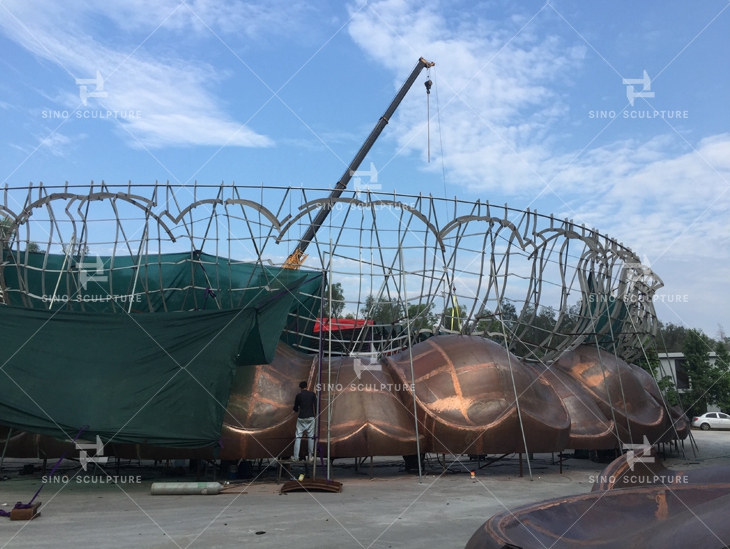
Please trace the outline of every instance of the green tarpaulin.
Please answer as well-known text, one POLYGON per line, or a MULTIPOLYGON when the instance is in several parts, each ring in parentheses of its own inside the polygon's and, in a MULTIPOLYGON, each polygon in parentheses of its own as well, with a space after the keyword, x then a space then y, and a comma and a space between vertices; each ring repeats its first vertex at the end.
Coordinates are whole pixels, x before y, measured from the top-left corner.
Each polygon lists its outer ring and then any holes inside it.
MULTIPOLYGON (((257 264, 228 264, 207 256, 204 267, 182 254, 164 256, 163 268, 141 282, 146 285, 143 313, 130 313, 116 301, 60 301, 49 311, 43 300, 43 271, 25 272, 6 266, 4 276, 11 302, 21 304, 23 296, 11 290, 22 285, 37 297, 25 299, 27 308, 0 304, 0 424, 62 439, 74 436, 81 427, 88 424, 87 435, 99 435, 105 442, 136 443, 173 447, 201 447, 217 443, 236 368, 271 361, 284 326, 301 311, 311 314, 308 294, 317 294, 322 280, 319 273, 278 269, 257 264), (211 276, 215 268, 228 274, 211 276)), ((139 293, 120 288, 133 283, 133 277, 125 279, 114 269, 95 291, 95 281, 87 281, 84 296, 94 292, 115 295, 139 293)), ((73 272, 63 275, 62 283, 78 282, 73 272)))
POLYGON ((149 254, 139 258, 132 256, 98 256, 74 257, 57 254, 29 253, 26 264, 24 252, 12 254, 6 251, 2 272, 7 303, 18 306, 47 309, 52 302, 54 310, 60 308, 79 311, 118 312, 130 310, 142 312, 224 309, 243 307, 252 299, 257 299, 261 291, 272 291, 289 286, 306 275, 317 280, 310 290, 318 294, 320 273, 285 269, 254 262, 238 262, 198 252, 183 253, 149 254))
POLYGON ((584 324, 581 331, 593 334, 584 338, 583 345, 596 344, 600 347, 612 352, 615 350, 616 337, 625 331, 624 323, 628 317, 628 308, 623 300, 611 295, 607 295, 596 291, 594 278, 592 272, 588 277, 584 291, 588 296, 583 306, 582 315, 584 319, 584 324), (608 331, 601 336, 597 336, 608 327, 608 331))

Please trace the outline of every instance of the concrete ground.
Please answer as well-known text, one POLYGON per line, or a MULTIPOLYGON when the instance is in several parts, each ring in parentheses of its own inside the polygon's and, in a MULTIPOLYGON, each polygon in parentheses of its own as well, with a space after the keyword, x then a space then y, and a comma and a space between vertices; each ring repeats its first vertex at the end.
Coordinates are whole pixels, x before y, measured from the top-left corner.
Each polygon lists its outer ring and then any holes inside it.
MULTIPOLYGON (((451 472, 442 473, 441 467, 433 459, 420 485, 417 476, 404 473, 401 459, 376 458, 373 479, 368 476, 368 466, 356 473, 352 459, 335 461, 333 476, 344 483, 343 493, 299 493, 280 496, 273 467, 263 472, 254 482, 241 485, 247 493, 210 496, 150 496, 150 484, 161 479, 162 469, 147 462, 120 470, 123 477, 142 477, 141 483, 98 484, 73 461, 63 464, 69 482, 47 483, 38 499, 43 502, 41 517, 31 522, 14 522, 0 517, 0 549, 61 547, 94 548, 101 546, 120 548, 228 548, 232 547, 275 548, 371 547, 375 549, 417 547, 462 548, 481 523, 496 513, 541 500, 591 491, 592 478, 606 466, 577 458, 565 462, 562 476, 548 454, 537 454, 532 462, 534 480, 518 477, 517 459, 506 460, 477 471, 473 481, 468 471, 476 467, 475 461, 451 465, 451 472)), ((8 460, 0 474, 11 478, 0 482, 0 508, 10 510, 17 501, 27 502, 42 483, 41 472, 20 477, 18 470, 28 461, 8 460)), ((687 440, 685 447, 692 468, 730 463, 730 432, 694 432, 700 450, 695 459, 687 440)), ((669 467, 687 469, 685 460, 672 455, 666 462, 669 467)), ((194 474, 165 481, 195 481, 194 474)), ((114 467, 104 467, 112 476, 114 467)))

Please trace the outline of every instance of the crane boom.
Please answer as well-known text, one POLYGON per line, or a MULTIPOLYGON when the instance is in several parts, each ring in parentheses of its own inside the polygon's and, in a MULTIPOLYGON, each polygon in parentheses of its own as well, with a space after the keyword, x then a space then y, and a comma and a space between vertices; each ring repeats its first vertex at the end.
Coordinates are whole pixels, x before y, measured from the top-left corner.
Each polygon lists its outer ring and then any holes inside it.
MULTIPOLYGON (((338 198, 346 188, 349 182, 395 112, 397 108, 422 70, 436 65, 421 57, 413 70, 400 89, 383 115, 379 120, 343 174, 330 194, 330 198, 338 198)), ((307 257, 305 251, 330 213, 331 207, 324 205, 317 215, 291 255, 287 259, 284 265, 285 268, 298 269, 307 257)))

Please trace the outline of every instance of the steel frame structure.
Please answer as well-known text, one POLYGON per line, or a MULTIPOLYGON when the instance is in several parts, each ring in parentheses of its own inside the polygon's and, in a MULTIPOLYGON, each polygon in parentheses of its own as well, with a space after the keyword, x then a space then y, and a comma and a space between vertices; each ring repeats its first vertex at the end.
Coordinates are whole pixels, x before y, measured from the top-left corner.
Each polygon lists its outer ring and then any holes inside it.
MULTIPOLYGON (((80 266, 102 255, 110 277, 115 271, 115 260, 122 256, 134 258, 135 282, 128 295, 150 299, 145 274, 169 252, 189 252, 191 263, 203 263, 200 251, 228 263, 247 262, 283 266, 322 209, 331 209, 327 222, 309 244, 310 255, 301 268, 331 272, 331 283, 341 282, 345 297, 336 307, 365 323, 348 334, 337 333, 334 354, 393 354, 423 335, 453 333, 480 335, 500 342, 525 361, 549 362, 582 344, 597 344, 628 361, 638 359, 658 328, 652 298, 663 282, 631 249, 594 229, 529 210, 519 210, 483 202, 429 196, 344 190, 334 199, 330 189, 265 186, 180 184, 114 185, 103 182, 86 185, 45 185, 4 187, 0 215, 5 218, 2 235, 5 260, 0 271, 0 287, 5 302, 26 307, 63 307, 57 293, 68 295, 81 291, 80 266), (32 270, 42 277, 44 296, 31 293, 25 284, 9 288, 5 283, 7 269, 15 269, 18 281, 27 281, 32 270), (62 273, 47 267, 49 254, 65 254, 68 288, 53 288, 62 273), (32 253, 43 253, 42 267, 30 265, 29 258, 32 253)), ((214 291, 227 283, 217 260, 206 275, 214 291)), ((319 352, 318 337, 299 337, 295 346, 306 352, 319 352)), ((191 277, 188 289, 200 290, 191 277)), ((215 307, 227 307, 216 299, 215 307)))

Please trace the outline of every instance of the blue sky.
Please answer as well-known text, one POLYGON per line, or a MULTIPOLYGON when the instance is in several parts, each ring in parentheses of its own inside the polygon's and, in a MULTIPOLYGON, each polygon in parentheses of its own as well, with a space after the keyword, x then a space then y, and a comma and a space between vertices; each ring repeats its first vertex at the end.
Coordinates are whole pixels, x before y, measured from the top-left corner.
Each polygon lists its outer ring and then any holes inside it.
POLYGON ((431 124, 431 163, 426 163, 426 99, 421 77, 371 153, 383 191, 424 192, 533 208, 593 226, 631 246, 666 281, 657 308, 661 320, 698 327, 715 336, 718 323, 728 326, 728 206, 730 202, 730 116, 727 105, 730 10, 726 0, 694 2, 441 2, 387 0, 369 3, 217 2, 207 0, 140 2, 4 0, 0 3, 0 178, 9 185, 94 181, 148 183, 158 180, 329 187, 337 179, 420 55, 437 63, 432 73, 441 113, 431 124), (89 98, 83 106, 75 78, 93 78, 99 70, 107 97, 89 98), (640 79, 646 70, 654 97, 637 97, 631 106, 623 79, 640 79), (84 111, 134 112, 134 118, 84 119, 84 111), (70 113, 68 118, 52 118, 54 111, 70 113))

